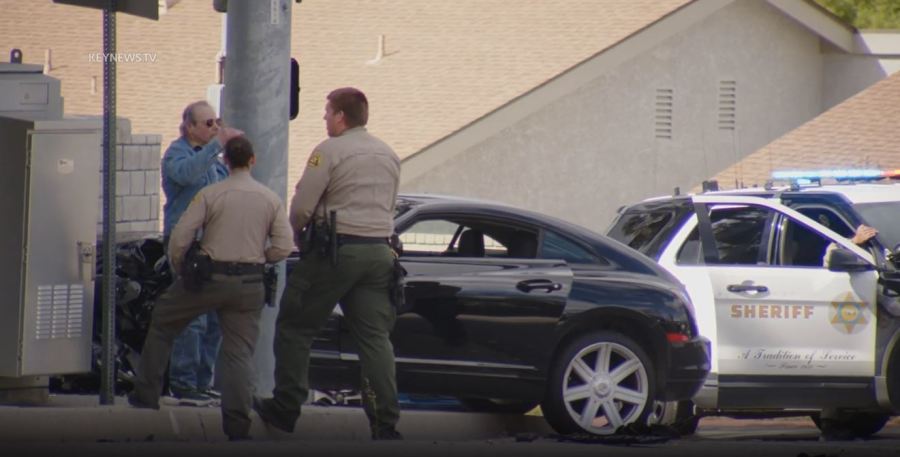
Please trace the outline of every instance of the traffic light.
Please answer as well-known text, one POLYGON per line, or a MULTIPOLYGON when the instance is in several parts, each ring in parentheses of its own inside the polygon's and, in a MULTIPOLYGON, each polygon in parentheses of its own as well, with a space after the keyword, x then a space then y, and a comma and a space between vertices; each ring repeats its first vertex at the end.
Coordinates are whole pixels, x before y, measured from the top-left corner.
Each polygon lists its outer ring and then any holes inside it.
POLYGON ((299 64, 297 60, 291 57, 290 70, 291 74, 290 81, 290 114, 289 119, 294 120, 297 116, 299 112, 299 95, 300 91, 299 78, 299 64))

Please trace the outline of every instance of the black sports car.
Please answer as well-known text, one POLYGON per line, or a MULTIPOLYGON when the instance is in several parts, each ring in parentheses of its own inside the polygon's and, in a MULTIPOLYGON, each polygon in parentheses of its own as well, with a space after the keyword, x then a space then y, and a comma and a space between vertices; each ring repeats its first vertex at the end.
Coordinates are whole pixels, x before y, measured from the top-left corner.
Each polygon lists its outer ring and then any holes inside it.
MULTIPOLYGON (((405 286, 406 304, 400 309, 392 336, 397 362, 398 389, 404 393, 455 396, 472 409, 524 412, 539 404, 547 420, 560 433, 583 432, 609 435, 622 425, 647 418, 655 401, 687 400, 699 389, 709 369, 707 341, 698 334, 688 297, 676 279, 650 259, 613 240, 567 222, 525 210, 489 202, 423 195, 401 195, 397 204, 396 229, 404 246, 401 261, 408 273, 405 286)), ((338 308, 312 348, 311 388, 326 391, 357 388, 359 381, 357 349, 338 308)))

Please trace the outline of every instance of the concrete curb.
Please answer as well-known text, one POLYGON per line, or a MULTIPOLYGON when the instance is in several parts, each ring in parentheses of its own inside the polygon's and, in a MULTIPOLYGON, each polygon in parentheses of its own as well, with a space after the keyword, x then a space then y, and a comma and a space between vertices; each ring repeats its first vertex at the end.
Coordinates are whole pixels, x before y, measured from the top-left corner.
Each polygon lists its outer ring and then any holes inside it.
MULTIPOLYGON (((96 397, 68 396, 52 396, 48 405, 21 407, 0 405, 0 442, 104 442, 177 441, 221 442, 228 440, 221 429, 221 411, 216 407, 162 406, 160 410, 135 409, 129 406, 123 397, 116 398, 115 405, 99 405, 96 397)), ((542 417, 533 416, 483 414, 459 412, 403 410, 398 428, 407 440, 447 441, 503 438, 523 433, 545 435, 553 432, 542 417)), ((252 412, 251 436, 257 440, 366 441, 370 439, 367 421, 362 409, 353 407, 306 406, 293 434, 288 434, 267 426, 252 412)))

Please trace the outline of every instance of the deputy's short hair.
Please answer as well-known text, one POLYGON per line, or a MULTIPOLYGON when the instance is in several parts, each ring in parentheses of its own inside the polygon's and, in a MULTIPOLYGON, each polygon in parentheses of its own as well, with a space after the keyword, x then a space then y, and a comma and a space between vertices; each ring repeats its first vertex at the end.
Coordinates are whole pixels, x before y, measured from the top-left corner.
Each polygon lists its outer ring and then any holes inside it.
POLYGON ((225 148, 224 157, 232 168, 243 168, 248 166, 250 160, 255 154, 251 142, 246 138, 242 136, 238 136, 231 139, 226 143, 225 148))
POLYGON ((364 93, 356 88, 351 87, 337 88, 328 94, 327 99, 330 102, 333 112, 343 112, 346 125, 350 128, 360 126, 366 126, 368 118, 368 102, 364 93))

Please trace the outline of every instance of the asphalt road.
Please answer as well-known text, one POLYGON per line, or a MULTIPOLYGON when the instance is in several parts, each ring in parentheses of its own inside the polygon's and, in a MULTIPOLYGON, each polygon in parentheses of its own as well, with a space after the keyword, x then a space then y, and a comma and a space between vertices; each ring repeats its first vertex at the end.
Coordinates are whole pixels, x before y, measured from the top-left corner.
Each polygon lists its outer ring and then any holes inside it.
POLYGON ((811 421, 804 418, 791 418, 755 420, 712 417, 702 419, 696 436, 657 442, 588 443, 565 441, 551 435, 523 434, 517 437, 498 437, 494 439, 444 441, 410 440, 401 442, 272 440, 258 440, 246 442, 148 442, 130 441, 108 442, 56 442, 0 443, 0 456, 26 455, 69 456, 77 455, 142 457, 147 456, 186 456, 199 457, 222 456, 393 456, 437 457, 442 456, 678 456, 827 457, 900 456, 900 421, 894 420, 882 431, 871 439, 848 441, 823 441, 811 421))

